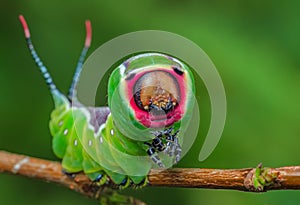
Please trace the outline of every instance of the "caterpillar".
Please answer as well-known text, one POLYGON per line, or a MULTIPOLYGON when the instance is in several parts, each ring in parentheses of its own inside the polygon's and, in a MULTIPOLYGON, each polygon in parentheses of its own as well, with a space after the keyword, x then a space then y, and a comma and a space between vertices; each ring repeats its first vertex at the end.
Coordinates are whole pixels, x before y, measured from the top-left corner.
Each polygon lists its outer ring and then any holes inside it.
POLYGON ((26 21, 21 14, 19 18, 24 30, 26 42, 33 59, 43 76, 48 86, 54 102, 54 109, 51 114, 49 126, 52 137, 52 146, 54 154, 62 160, 63 170, 67 173, 75 173, 83 171, 90 179, 102 185, 110 180, 121 188, 125 188, 131 185, 142 187, 148 183, 147 176, 151 168, 167 168, 179 162, 182 151, 182 145, 187 123, 181 123, 190 120, 194 103, 195 84, 192 72, 188 65, 176 58, 163 53, 153 52, 140 53, 128 58, 115 68, 110 75, 108 83, 108 106, 98 107, 87 107, 80 103, 76 95, 77 85, 85 58, 91 43, 91 22, 86 20, 86 37, 84 47, 81 53, 68 94, 66 96, 58 90, 45 66, 39 57, 32 43, 29 29, 26 21))

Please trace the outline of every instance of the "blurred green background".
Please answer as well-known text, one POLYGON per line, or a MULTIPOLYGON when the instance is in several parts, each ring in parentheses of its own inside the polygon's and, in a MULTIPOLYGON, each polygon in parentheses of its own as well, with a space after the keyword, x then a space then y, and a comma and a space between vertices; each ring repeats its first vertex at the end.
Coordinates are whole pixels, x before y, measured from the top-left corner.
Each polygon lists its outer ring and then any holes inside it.
MULTIPOLYGON (((38 0, 16 1, 0 0, 0 23, 1 27, 0 38, 0 86, 1 100, 0 149, 48 159, 57 160, 51 150, 51 138, 48 128, 49 115, 53 107, 48 90, 33 62, 26 47, 18 15, 23 14, 28 21, 35 46, 51 73, 57 85, 63 92, 67 92, 85 34, 84 25, 85 19, 91 19, 93 27, 93 41, 91 50, 95 49, 105 42, 122 34, 134 31, 152 29, 174 32, 195 42, 208 54, 215 64, 222 78, 226 91, 228 106, 227 120, 223 135, 217 147, 211 156, 203 162, 198 161, 198 154, 209 125, 210 115, 209 99, 204 86, 199 84, 197 91, 203 100, 200 104, 201 114, 201 124, 198 139, 190 151, 176 167, 238 168, 252 167, 261 162, 266 166, 300 165, 300 125, 300 68, 299 48, 300 42, 300 3, 296 1, 265 1, 213 0, 208 3, 194 0, 177 1, 165 0, 151 0, 107 1, 94 0, 82 1, 38 0)), ((158 188, 151 187, 140 190, 130 190, 124 191, 151 204, 261 204, 300 204, 300 191, 276 191, 260 194, 245 193, 236 191, 168 188, 158 188)), ((71 204, 75 205, 100 204, 96 201, 88 199, 57 185, 8 174, 0 174, 0 204, 63 205, 71 204)))

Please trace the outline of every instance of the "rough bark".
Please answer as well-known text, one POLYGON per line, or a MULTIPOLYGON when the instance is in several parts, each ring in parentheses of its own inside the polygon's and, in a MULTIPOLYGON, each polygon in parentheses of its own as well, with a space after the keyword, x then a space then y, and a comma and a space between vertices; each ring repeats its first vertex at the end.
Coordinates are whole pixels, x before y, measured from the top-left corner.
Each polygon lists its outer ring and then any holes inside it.
MULTIPOLYGON (((229 189, 242 191, 257 192, 267 191, 271 190, 300 189, 300 166, 288 166, 290 167, 270 168, 263 168, 264 171, 261 175, 270 180, 260 189, 255 188, 253 181, 257 168, 231 169, 212 169, 190 168, 179 168, 164 170, 152 169, 148 176, 149 186, 172 187, 198 188, 215 189, 229 189), (273 176, 273 178, 268 178, 268 176, 273 176)), ((91 181, 82 173, 76 174, 73 178, 62 173, 62 168, 59 162, 52 161, 1 151, 0 152, 0 172, 4 172, 26 176, 60 184, 91 198, 99 199, 103 196, 112 196, 120 200, 121 195, 117 195, 112 183, 100 187, 91 181)), ((144 203, 131 197, 124 196, 121 200, 125 200, 129 203, 134 204, 144 204, 144 203)))

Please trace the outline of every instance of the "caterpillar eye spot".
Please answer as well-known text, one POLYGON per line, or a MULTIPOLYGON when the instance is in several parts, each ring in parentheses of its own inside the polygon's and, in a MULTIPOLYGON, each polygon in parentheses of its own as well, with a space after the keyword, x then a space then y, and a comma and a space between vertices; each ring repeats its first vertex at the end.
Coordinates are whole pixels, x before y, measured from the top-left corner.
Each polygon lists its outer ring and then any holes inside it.
POLYGON ((181 76, 182 74, 183 76, 184 72, 182 69, 177 66, 174 66, 172 67, 175 73, 181 76))

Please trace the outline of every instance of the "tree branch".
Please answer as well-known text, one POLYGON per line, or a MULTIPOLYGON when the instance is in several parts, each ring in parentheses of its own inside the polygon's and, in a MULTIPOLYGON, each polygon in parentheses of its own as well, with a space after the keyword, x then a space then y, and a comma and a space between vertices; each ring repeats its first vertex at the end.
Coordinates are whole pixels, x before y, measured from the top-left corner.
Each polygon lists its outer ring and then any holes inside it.
POLYGON ((142 205, 146 205, 145 203, 139 200, 129 196, 124 196, 117 193, 117 189, 112 189, 112 184, 105 186, 98 187, 97 184, 90 181, 88 177, 81 173, 75 175, 74 178, 63 174, 61 164, 58 162, 51 161, 32 157, 16 154, 3 151, 0 151, 0 172, 4 172, 26 176, 32 178, 40 179, 49 182, 53 182, 64 186, 81 194, 90 198, 96 199, 101 201, 101 204, 127 204, 142 205))
MULTIPOLYGON (((223 189, 228 189, 244 191, 257 192, 272 190, 289 189, 300 189, 300 166, 295 166, 275 168, 262 168, 260 164, 257 168, 233 169, 208 169, 186 168, 179 168, 164 170, 152 169, 148 176, 149 182, 149 186, 177 187, 194 188, 223 189)), ((71 178, 63 174, 60 163, 31 157, 27 156, 0 151, 0 172, 4 172, 26 176, 60 184, 91 198, 100 199, 104 196, 108 196, 110 200, 120 201, 120 196, 111 188, 115 186, 112 183, 101 187, 98 186, 87 178, 84 174, 80 173, 71 178)), ((122 196, 121 200, 126 200, 127 203, 136 204, 140 205, 144 203, 139 200, 122 196)), ((103 200, 108 200, 105 197, 103 200)))

